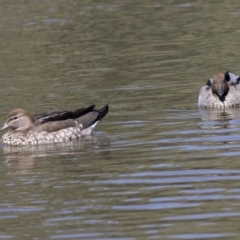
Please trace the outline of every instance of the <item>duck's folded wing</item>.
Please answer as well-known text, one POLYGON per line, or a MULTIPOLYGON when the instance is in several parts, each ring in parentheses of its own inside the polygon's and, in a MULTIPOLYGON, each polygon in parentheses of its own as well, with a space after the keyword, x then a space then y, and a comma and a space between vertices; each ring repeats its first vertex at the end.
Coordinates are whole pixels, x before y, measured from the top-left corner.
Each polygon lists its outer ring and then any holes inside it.
POLYGON ((36 125, 35 123, 34 127, 34 131, 41 132, 55 132, 60 130, 69 128, 74 127, 76 128, 81 127, 81 130, 85 129, 92 126, 94 127, 96 123, 102 119, 108 112, 109 108, 107 104, 106 106, 105 106, 98 110, 94 110, 83 115, 76 119, 70 119, 58 121, 53 121, 55 122, 50 121, 48 122, 36 125))
POLYGON ((68 110, 54 112, 47 114, 49 113, 43 113, 34 115, 34 120, 35 118, 36 125, 40 125, 48 122, 63 121, 69 119, 75 119, 80 117, 94 110, 95 106, 96 105, 91 105, 89 106, 84 108, 78 109, 74 111, 68 110))
POLYGON ((49 122, 39 125, 38 125, 34 127, 34 131, 41 132, 55 132, 60 130, 65 129, 72 127, 76 127, 79 126, 78 122, 71 119, 67 119, 69 120, 57 121, 53 122, 49 122))
POLYGON ((40 118, 35 122, 34 127, 34 131, 41 132, 54 132, 72 127, 80 127, 80 123, 82 127, 82 129, 85 129, 91 126, 95 126, 94 124, 101 120, 108 112, 109 108, 108 104, 98 110, 94 110, 95 105, 91 105, 91 106, 73 111, 65 111, 57 112, 45 115, 44 114, 34 115, 40 118), (80 116, 78 117, 76 119, 76 116, 80 116))

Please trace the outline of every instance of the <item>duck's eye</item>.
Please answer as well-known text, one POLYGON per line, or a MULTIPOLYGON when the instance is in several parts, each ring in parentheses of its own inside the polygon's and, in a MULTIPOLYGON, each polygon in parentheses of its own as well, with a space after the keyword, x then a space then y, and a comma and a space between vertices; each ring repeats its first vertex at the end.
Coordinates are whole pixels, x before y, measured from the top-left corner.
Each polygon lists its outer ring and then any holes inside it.
POLYGON ((15 116, 11 119, 13 120, 17 120, 18 118, 19 117, 15 116))

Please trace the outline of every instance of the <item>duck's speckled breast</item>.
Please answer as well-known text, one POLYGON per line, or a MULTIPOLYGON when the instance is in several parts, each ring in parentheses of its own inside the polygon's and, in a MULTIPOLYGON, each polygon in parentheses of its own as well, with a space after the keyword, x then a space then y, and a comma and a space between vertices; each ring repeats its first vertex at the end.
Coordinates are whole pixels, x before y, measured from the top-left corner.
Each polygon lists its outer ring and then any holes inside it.
POLYGON ((234 85, 229 87, 229 91, 226 97, 224 102, 220 101, 219 97, 212 94, 212 92, 211 88, 207 85, 204 86, 200 89, 198 101, 198 106, 202 108, 211 108, 222 109, 231 108, 240 107, 240 88, 239 83, 238 85, 234 85))
POLYGON ((9 131, 3 135, 1 139, 1 143, 11 145, 35 145, 42 144, 57 143, 69 141, 76 139, 82 136, 83 134, 82 130, 78 127, 73 127, 65 129, 64 129, 54 132, 49 133, 47 132, 43 132, 29 131, 27 132, 9 131))

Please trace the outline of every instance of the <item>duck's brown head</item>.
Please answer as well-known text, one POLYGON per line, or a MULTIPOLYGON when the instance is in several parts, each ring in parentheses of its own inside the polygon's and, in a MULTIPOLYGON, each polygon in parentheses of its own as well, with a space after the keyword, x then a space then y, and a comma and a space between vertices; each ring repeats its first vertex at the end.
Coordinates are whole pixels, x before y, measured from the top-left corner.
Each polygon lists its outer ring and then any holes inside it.
POLYGON ((27 111, 24 109, 18 108, 20 109, 16 109, 8 113, 6 121, 0 130, 1 130, 5 129, 9 127, 10 128, 13 130, 20 131, 25 131, 31 127, 34 123, 34 119, 32 115, 27 111))
POLYGON ((224 102, 225 100, 225 98, 229 91, 229 86, 226 80, 225 81, 225 76, 224 74, 219 72, 219 73, 214 74, 211 85, 212 93, 218 97, 219 97, 220 101, 224 102))

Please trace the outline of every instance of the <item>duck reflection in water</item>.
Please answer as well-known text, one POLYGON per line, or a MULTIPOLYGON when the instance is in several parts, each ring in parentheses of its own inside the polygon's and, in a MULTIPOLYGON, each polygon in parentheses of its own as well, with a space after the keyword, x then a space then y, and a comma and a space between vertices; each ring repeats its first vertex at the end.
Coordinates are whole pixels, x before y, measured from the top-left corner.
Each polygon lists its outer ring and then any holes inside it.
POLYGON ((17 173, 23 174, 30 173, 34 167, 37 159, 46 158, 50 158, 58 157, 62 158, 64 156, 78 155, 83 153, 87 149, 94 149, 98 143, 96 137, 92 136, 87 136, 83 139, 79 139, 74 141, 63 143, 52 144, 38 145, 20 146, 1 145, 4 154, 3 158, 5 163, 8 168, 13 168, 17 169, 17 173))

